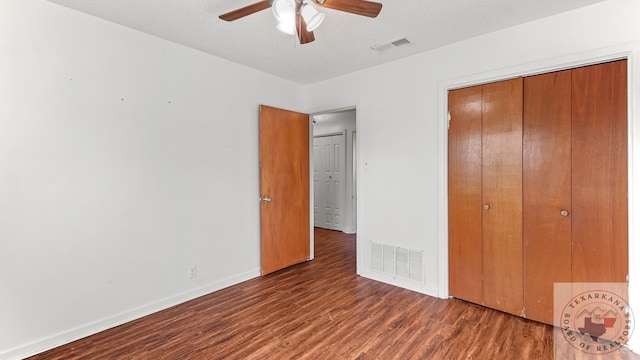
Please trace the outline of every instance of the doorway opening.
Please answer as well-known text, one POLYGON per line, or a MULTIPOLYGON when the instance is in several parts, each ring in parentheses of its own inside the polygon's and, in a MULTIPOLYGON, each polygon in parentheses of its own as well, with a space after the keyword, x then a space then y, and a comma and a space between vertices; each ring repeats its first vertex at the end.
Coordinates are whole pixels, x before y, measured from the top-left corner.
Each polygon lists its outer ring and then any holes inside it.
POLYGON ((339 231, 349 234, 355 234, 357 227, 357 219, 356 154, 356 109, 324 112, 310 115, 313 126, 312 163, 311 163, 313 198, 313 227, 339 231))
MULTIPOLYGON (((357 172, 358 165, 356 107, 333 110, 319 111, 310 115, 311 131, 310 158, 311 188, 311 227, 312 239, 314 232, 327 233, 327 229, 334 231, 354 235, 346 238, 354 240, 355 251, 357 255, 354 264, 357 274, 360 254, 356 233, 357 229, 357 172)), ((311 251, 315 251, 315 245, 312 241, 311 251)))

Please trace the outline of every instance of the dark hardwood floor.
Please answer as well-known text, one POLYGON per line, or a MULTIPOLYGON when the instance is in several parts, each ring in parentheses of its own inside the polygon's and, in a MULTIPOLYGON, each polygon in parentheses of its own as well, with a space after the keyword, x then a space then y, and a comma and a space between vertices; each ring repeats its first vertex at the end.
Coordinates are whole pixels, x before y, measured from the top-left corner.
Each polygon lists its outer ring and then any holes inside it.
MULTIPOLYGON (((360 277, 355 274, 355 236, 316 228, 315 260, 228 288, 37 355, 30 359, 350 359, 553 359, 553 329, 549 326, 457 300, 442 300, 360 277)), ((614 359, 629 359, 638 357, 628 352, 615 351, 614 359)), ((560 357, 568 359, 583 359, 578 351, 560 357)))

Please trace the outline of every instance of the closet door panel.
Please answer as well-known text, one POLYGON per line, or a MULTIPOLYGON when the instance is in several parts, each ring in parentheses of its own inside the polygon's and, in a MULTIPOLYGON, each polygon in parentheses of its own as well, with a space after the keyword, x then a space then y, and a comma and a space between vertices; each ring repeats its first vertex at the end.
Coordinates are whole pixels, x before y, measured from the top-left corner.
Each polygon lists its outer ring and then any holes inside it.
POLYGON ((518 315, 522 314, 523 300, 522 226, 522 99, 523 95, 522 78, 483 85, 482 171, 483 209, 482 231, 483 237, 483 302, 487 306, 518 315))
POLYGON ((523 232, 524 254, 524 309, 525 317, 549 324, 553 324, 553 302, 554 282, 571 282, 571 216, 563 216, 562 210, 571 211, 571 70, 528 77, 524 79, 523 148, 523 232))
POLYGON ((448 158, 448 177, 449 259, 449 292, 451 296, 477 303, 482 303, 482 239, 481 178, 482 168, 481 149, 482 114, 481 110, 482 90, 481 86, 449 91, 449 107, 451 118, 448 136, 449 151, 448 158))
POLYGON ((572 278, 573 282, 625 282, 628 269, 627 141, 627 61, 617 61, 609 63, 574 69, 572 73, 572 158, 572 247, 573 251, 572 278))

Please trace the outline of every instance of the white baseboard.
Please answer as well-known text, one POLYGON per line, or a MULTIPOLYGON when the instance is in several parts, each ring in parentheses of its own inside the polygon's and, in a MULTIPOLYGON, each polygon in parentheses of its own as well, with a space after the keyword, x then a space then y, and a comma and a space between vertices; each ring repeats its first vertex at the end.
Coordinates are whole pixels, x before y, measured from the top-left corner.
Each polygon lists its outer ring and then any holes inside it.
POLYGON ((58 334, 35 341, 26 345, 0 352, 0 360, 7 360, 22 359, 42 352, 103 331, 168 308, 219 290, 254 278, 260 276, 260 270, 257 269, 240 274, 162 299, 153 302, 134 309, 129 310, 62 332, 58 334))

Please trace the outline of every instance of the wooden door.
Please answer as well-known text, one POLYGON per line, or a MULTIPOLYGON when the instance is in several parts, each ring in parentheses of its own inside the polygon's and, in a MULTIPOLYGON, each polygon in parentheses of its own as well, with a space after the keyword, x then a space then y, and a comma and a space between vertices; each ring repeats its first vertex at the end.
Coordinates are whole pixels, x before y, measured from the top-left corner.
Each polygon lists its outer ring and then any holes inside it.
POLYGON ((482 86, 466 88, 450 91, 448 98, 450 117, 448 136, 448 203, 449 267, 449 291, 451 296, 477 303, 482 305, 482 177, 482 86))
POLYGON ((609 63, 574 69, 572 73, 572 200, 572 277, 573 282, 625 282, 628 271, 628 229, 627 178, 627 61, 617 61, 609 63))
POLYGON ((627 266, 627 208, 626 61, 621 61, 525 78, 523 177, 525 285, 524 289, 525 317, 553 325, 553 282, 626 282, 627 266))
POLYGON ((520 315, 523 307, 522 252, 522 78, 452 91, 449 94, 450 123, 449 132, 449 283, 451 296, 478 303, 507 312, 520 315))
POLYGON ((523 232, 524 254, 524 301, 525 317, 549 324, 553 324, 554 299, 554 282, 571 282, 571 217, 561 211, 571 212, 571 70, 556 72, 524 78, 523 152, 523 232))
POLYGON ((628 271, 627 68, 626 60, 529 77, 506 81, 449 92, 451 125, 449 133, 449 269, 450 295, 546 323, 553 323, 553 282, 625 282, 628 271), (484 209, 480 216, 473 210, 479 200, 484 209))
POLYGON ((310 170, 309 157, 309 115, 260 105, 260 178, 261 208, 261 271, 264 275, 304 261, 310 258, 309 174, 310 170))
POLYGON ((482 223, 483 303, 487 306, 521 316, 523 307, 522 220, 522 103, 523 93, 522 78, 483 85, 482 108, 482 223))

